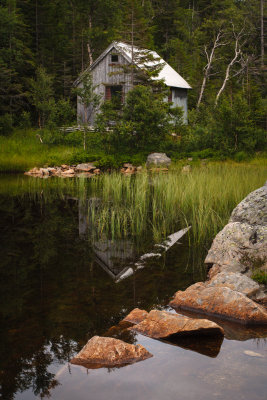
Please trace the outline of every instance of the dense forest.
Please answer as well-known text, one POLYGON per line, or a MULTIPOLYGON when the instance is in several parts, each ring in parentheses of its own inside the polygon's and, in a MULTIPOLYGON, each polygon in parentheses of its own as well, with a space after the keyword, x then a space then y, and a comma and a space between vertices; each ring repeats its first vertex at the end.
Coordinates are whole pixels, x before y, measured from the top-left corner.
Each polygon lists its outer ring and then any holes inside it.
POLYGON ((33 93, 36 71, 43 72, 50 84, 38 89, 44 92, 48 90, 46 95, 64 108, 69 98, 75 109, 75 97, 72 92, 72 85, 77 76, 114 40, 130 41, 132 36, 136 45, 155 50, 176 70, 189 82, 193 89, 189 94, 189 125, 195 129, 187 132, 188 139, 193 147, 199 147, 199 141, 202 148, 218 147, 223 135, 230 138, 226 148, 253 151, 261 149, 265 144, 266 114, 266 85, 264 79, 264 19, 263 0, 89 0, 1 0, 0 13, 1 18, 0 87, 1 132, 5 134, 5 125, 16 126, 26 119, 32 124, 37 126, 36 107, 33 93), (211 131, 217 131, 217 138, 211 138, 211 131), (194 139, 190 138, 194 133, 194 139))

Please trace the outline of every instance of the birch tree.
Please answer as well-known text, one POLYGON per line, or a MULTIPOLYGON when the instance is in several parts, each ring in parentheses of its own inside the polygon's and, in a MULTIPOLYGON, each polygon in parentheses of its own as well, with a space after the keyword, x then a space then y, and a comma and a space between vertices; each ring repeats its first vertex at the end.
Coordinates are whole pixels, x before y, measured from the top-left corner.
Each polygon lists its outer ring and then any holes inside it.
POLYGON ((243 29, 237 34, 235 33, 234 24, 233 26, 233 35, 235 40, 234 53, 233 57, 232 58, 228 64, 226 70, 223 82, 216 96, 215 103, 215 107, 217 106, 219 99, 225 88, 227 83, 230 78, 230 74, 231 70, 236 63, 240 63, 242 58, 242 48, 244 44, 245 43, 241 43, 241 40, 243 36, 243 29))
POLYGON ((208 52, 207 45, 204 46, 204 50, 206 55, 207 60, 207 64, 204 68, 204 74, 200 92, 199 97, 197 103, 197 109, 198 109, 201 103, 206 86, 208 78, 209 78, 211 74, 212 64, 214 63, 215 59, 215 52, 217 48, 226 44, 222 42, 222 37, 223 39, 224 35, 222 28, 221 30, 220 28, 213 42, 210 52, 208 52))

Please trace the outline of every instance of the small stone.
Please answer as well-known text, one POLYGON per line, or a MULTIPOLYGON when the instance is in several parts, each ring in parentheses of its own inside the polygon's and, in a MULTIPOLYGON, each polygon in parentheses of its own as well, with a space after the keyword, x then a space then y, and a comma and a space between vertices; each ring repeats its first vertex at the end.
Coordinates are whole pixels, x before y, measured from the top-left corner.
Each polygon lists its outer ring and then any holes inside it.
POLYGON ((70 168, 70 166, 65 164, 62 164, 61 167, 61 169, 66 170, 70 168))
POLYGON ((109 367, 129 364, 147 359, 153 356, 141 345, 134 345, 126 343, 118 339, 106 337, 93 336, 83 348, 70 362, 73 364, 82 365, 88 368, 92 368, 109 367))
POLYGON ((66 175, 64 174, 68 175, 72 175, 76 173, 75 172, 73 169, 70 169, 62 171, 62 175, 66 175))
POLYGON ((96 175, 99 175, 101 171, 99 170, 101 169, 96 169, 92 172, 96 175))

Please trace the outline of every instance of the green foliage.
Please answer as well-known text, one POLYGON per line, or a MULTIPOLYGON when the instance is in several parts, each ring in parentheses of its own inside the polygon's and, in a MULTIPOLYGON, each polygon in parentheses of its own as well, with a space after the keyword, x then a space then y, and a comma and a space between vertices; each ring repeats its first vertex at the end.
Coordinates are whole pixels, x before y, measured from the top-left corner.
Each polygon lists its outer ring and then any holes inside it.
POLYGON ((27 130, 27 129, 31 128, 32 125, 30 112, 24 111, 23 111, 20 117, 19 124, 19 128, 27 130))
POLYGON ((53 84, 53 79, 46 71, 44 67, 39 67, 36 72, 36 79, 31 78, 29 81, 30 87, 29 97, 33 105, 36 109, 38 113, 38 122, 39 128, 44 128, 52 114, 55 113, 55 106, 53 84))
POLYGON ((252 279, 253 279, 259 283, 260 284, 262 284, 267 285, 267 273, 265 271, 257 270, 252 274, 252 279))
POLYGON ((81 123, 88 124, 88 123, 93 112, 94 112, 98 109, 100 104, 101 96, 95 93, 96 86, 93 85, 92 77, 90 72, 86 71, 80 76, 79 86, 73 89, 73 93, 77 95, 80 103, 84 105, 84 110, 85 114, 84 117, 84 121, 80 121, 81 123))
POLYGON ((0 135, 2 135, 6 136, 12 133, 13 127, 12 115, 7 113, 1 116, 0 117, 0 135))
MULTIPOLYGON (((106 102, 101 106, 101 112, 98 116, 96 122, 97 130, 100 134, 102 138, 103 144, 107 153, 127 150, 133 152, 137 152, 141 150, 156 150, 165 139, 170 127, 170 105, 164 101, 165 91, 160 91, 154 92, 150 87, 137 85, 128 93, 125 104, 122 106, 120 111, 118 111, 117 104, 112 101, 106 102)), ((180 110, 177 116, 180 121, 180 110)))

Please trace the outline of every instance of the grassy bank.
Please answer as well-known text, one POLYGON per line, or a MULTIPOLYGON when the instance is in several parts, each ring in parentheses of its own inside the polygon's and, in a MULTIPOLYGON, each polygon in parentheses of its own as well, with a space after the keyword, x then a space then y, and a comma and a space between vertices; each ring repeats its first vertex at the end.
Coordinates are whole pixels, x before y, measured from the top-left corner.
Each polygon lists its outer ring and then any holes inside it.
MULTIPOLYGON (((172 141, 166 141, 165 145, 160 148, 151 148, 137 154, 131 153, 131 148, 125 148, 123 152, 117 152, 113 154, 106 154, 103 147, 99 141, 98 134, 88 134, 87 141, 87 150, 84 152, 82 143, 83 135, 80 131, 66 134, 58 131, 54 132, 46 131, 41 133, 43 138, 43 143, 41 143, 39 138, 40 131, 36 130, 18 130, 8 137, 0 136, 0 172, 24 172, 34 167, 51 166, 65 164, 75 164, 83 162, 97 161, 97 166, 103 170, 108 168, 119 169, 124 162, 131 162, 135 165, 140 165, 145 163, 148 154, 155 151, 162 152, 166 152, 172 159, 172 168, 178 168, 183 165, 188 164, 187 158, 190 157, 194 160, 189 164, 198 165, 203 158, 213 160, 225 160, 226 156, 213 151, 209 149, 197 152, 180 153, 176 148, 176 152, 167 148, 174 145, 172 141)), ((260 165, 266 165, 267 154, 263 152, 252 157, 242 151, 236 154, 232 154, 232 158, 236 161, 260 165)))
POLYGON ((60 145, 50 145, 41 143, 39 138, 36 136, 38 132, 33 130, 25 132, 20 131, 8 137, 0 136, 0 150, 1 154, 0 161, 0 172, 24 172, 35 166, 40 167, 46 165, 59 165, 63 163, 68 163, 77 151, 76 147, 60 145))

